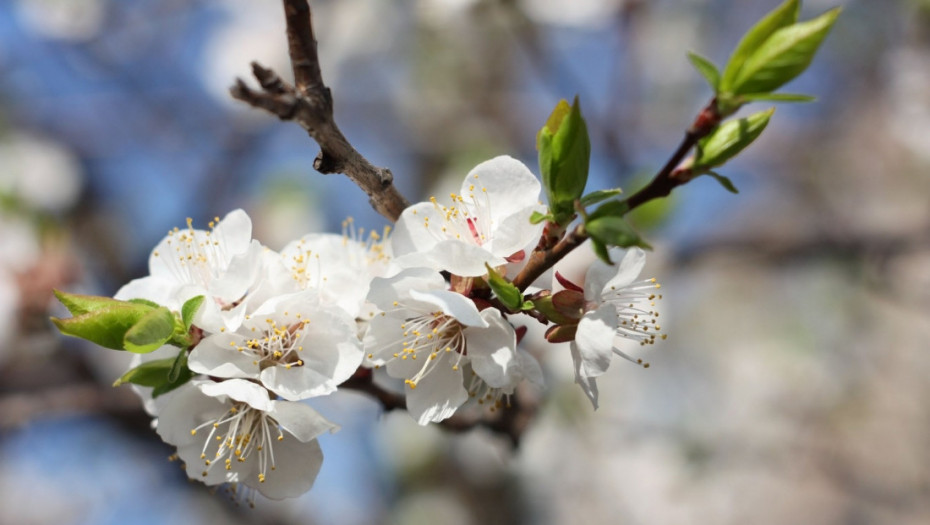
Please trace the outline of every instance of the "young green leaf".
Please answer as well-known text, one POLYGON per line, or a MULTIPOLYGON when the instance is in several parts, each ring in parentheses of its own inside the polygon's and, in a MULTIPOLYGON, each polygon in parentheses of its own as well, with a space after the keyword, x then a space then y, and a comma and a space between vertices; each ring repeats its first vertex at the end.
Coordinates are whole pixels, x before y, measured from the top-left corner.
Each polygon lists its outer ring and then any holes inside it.
POLYGON ((587 180, 590 156, 590 142, 585 121, 581 115, 580 105, 577 96, 571 106, 564 100, 560 101, 537 136, 537 147, 539 151, 539 162, 543 185, 547 195, 551 212, 558 224, 563 225, 569 221, 574 213, 574 202, 582 196, 587 180))
POLYGON ((181 312, 182 321, 186 330, 189 330, 193 322, 195 315, 205 299, 205 296, 201 295, 192 298, 188 300, 183 304, 181 312))
POLYGON ((738 190, 729 178, 712 171, 706 173, 715 179, 719 183, 728 191, 734 194, 738 194, 740 192, 738 190))
POLYGON ((129 329, 125 332, 123 349, 135 353, 149 353, 164 345, 173 335, 175 328, 175 318, 173 313, 164 306, 150 311, 129 329))
POLYGON ((513 311, 520 310, 523 303, 523 298, 522 294, 518 288, 495 271, 491 266, 486 263, 485 265, 488 271, 488 277, 487 282, 491 289, 504 306, 513 311))
POLYGON ((694 170, 699 172, 711 168, 722 165, 744 149, 760 135, 767 125, 775 108, 771 109, 736 120, 730 120, 718 127, 714 132, 699 143, 698 153, 693 165, 694 170))
POLYGON ((165 358, 146 362, 128 371, 113 383, 114 387, 129 383, 153 388, 152 395, 155 398, 182 385, 190 380, 195 375, 185 366, 180 369, 176 378, 172 380, 169 377, 178 358, 165 358))
POLYGON ((800 9, 800 0, 786 0, 758 22, 744 35, 732 54, 721 77, 718 91, 725 92, 733 92, 733 84, 740 72, 746 60, 777 30, 795 23, 798 17, 800 9))
POLYGON ((537 211, 533 211, 530 217, 530 223, 535 225, 545 221, 554 221, 555 219, 552 214, 543 214, 537 211))
POLYGON ((628 247, 633 246, 637 246, 645 248, 651 248, 633 229, 622 217, 612 216, 608 216, 590 220, 585 223, 585 229, 592 238, 607 246, 628 247))
POLYGON ((842 8, 834 8, 820 16, 805 22, 794 24, 780 29, 773 34, 757 49, 746 60, 732 84, 732 90, 735 94, 764 93, 774 91, 800 74, 808 67, 820 45, 834 24, 842 8))
POLYGON ((720 82, 720 73, 715 65, 703 56, 693 52, 688 52, 688 58, 697 71, 703 76, 715 93, 717 92, 720 82))
POLYGON ((749 101, 760 101, 783 102, 801 102, 803 103, 816 101, 816 97, 801 94, 779 93, 760 93, 758 94, 744 94, 739 96, 739 98, 749 101))
POLYGON ((154 310, 150 307, 145 305, 139 305, 114 300, 110 306, 94 310, 67 319, 51 318, 53 322, 63 334, 80 338, 90 341, 106 348, 121 350, 125 349, 124 340, 126 335, 141 319, 154 310))
POLYGON ((77 316, 112 306, 124 302, 108 297, 75 294, 71 294, 54 289, 55 296, 68 310, 72 315, 77 316))
POLYGON ((581 207, 587 207, 602 202, 622 193, 622 189, 618 188, 611 189, 597 190, 584 196, 580 200, 581 207))
POLYGON ((182 371, 187 369, 187 355, 188 353, 186 349, 182 348, 178 353, 172 364, 167 377, 168 377, 169 382, 174 382, 178 380, 182 371))
POLYGON ((160 307, 160 305, 153 301, 142 298, 134 298, 126 301, 130 303, 135 304, 147 306, 154 308, 160 307))

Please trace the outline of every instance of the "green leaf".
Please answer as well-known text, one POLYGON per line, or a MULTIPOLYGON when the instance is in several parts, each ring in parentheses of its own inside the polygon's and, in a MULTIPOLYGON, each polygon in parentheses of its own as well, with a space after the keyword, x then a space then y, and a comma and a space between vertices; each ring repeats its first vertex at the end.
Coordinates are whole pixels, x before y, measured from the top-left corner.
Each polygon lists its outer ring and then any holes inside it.
POLYGON ((592 237, 591 239, 592 243, 592 247, 594 251, 598 258, 607 264, 612 265, 613 263, 610 258, 608 249, 605 244, 596 239, 592 237))
POLYGON ((712 171, 705 173, 714 178, 719 183, 728 191, 734 194, 738 194, 740 192, 738 190, 729 178, 712 171))
POLYGON ((775 109, 774 108, 736 120, 731 120, 721 125, 709 136, 701 140, 698 146, 698 153, 693 165, 695 171, 699 172, 710 168, 722 165, 744 149, 760 135, 767 125, 775 109))
POLYGON ((119 304, 124 302, 108 297, 75 294, 71 294, 54 289, 55 296, 68 310, 72 315, 77 316, 119 304))
POLYGON ((607 216, 585 222, 585 229, 592 238, 607 246, 627 247, 634 246, 639 246, 645 248, 650 248, 650 247, 622 217, 612 216, 607 216))
POLYGON ((533 211, 530 217, 530 223, 535 225, 545 221, 554 221, 555 219, 552 214, 543 214, 537 211, 533 211))
POLYGON ((801 94, 779 93, 756 93, 754 94, 745 94, 738 96, 742 99, 749 101, 761 101, 784 102, 801 102, 803 103, 816 101, 816 97, 801 94))
POLYGON ((186 357, 184 357, 185 364, 183 368, 179 370, 177 377, 173 380, 169 378, 178 358, 168 358, 150 361, 144 363, 128 371, 113 383, 114 387, 129 383, 153 388, 152 396, 157 397, 188 382, 194 375, 186 366, 186 357))
POLYGON ((622 201, 610 201, 603 204, 591 213, 589 213, 586 220, 588 221, 608 216, 621 217, 629 211, 629 207, 627 203, 622 201))
POLYGON ((520 310, 524 302, 522 294, 518 288, 495 271, 491 266, 486 263, 486 267, 488 271, 488 277, 487 282, 494 293, 504 306, 513 311, 520 310))
POLYGON ((129 329, 124 335, 124 348, 128 351, 135 353, 149 353, 164 345, 173 335, 175 327, 175 318, 173 313, 164 306, 150 311, 129 329))
POLYGON ((182 371, 187 369, 187 350, 182 348, 178 353, 173 362, 167 377, 168 377, 169 382, 174 382, 178 380, 182 371))
POLYGON ((720 73, 715 65, 703 56, 693 52, 688 52, 688 58, 697 71, 703 76, 715 93, 717 92, 720 82, 720 73))
POLYGON ((583 194, 588 175, 590 155, 590 142, 586 125, 581 113, 577 95, 570 107, 565 99, 560 101, 537 136, 537 147, 539 151, 539 162, 543 185, 547 195, 551 213, 555 218, 555 222, 563 226, 570 220, 574 213, 574 203, 583 194))
POLYGON ((63 334, 84 339, 110 349, 121 350, 125 349, 124 340, 127 333, 143 318, 154 310, 146 305, 139 305, 114 300, 113 304, 107 307, 94 310, 68 319, 50 318, 63 334))
POLYGON ((189 330, 193 322, 194 317, 205 299, 205 296, 201 295, 188 300, 182 305, 181 315, 185 330, 189 330))
POLYGON ((129 303, 147 306, 154 308, 162 306, 157 303, 153 301, 141 298, 135 298, 125 301, 129 303))
POLYGON ((733 84, 743 67, 746 60, 767 40, 778 30, 796 22, 800 11, 800 0, 786 0, 758 22, 744 35, 732 54, 722 75, 719 86, 719 91, 726 92, 733 92, 733 84))
POLYGON ((622 193, 622 189, 618 188, 610 189, 598 190, 583 196, 580 200, 581 207, 586 207, 594 205, 611 198, 622 193))
POLYGON ((733 82, 732 91, 737 94, 764 93, 774 91, 800 74, 808 67, 820 45, 834 24, 842 8, 834 8, 820 16, 808 21, 781 28, 773 34, 757 49, 746 60, 733 82))

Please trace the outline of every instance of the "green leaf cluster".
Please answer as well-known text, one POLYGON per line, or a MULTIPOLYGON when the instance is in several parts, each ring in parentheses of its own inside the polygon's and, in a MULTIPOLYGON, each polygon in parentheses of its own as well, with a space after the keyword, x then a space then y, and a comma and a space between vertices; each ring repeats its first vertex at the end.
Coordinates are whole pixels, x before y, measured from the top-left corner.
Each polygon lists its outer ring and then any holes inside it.
POLYGON ((183 305, 181 317, 167 308, 143 299, 123 301, 105 297, 65 293, 56 290, 55 295, 74 317, 66 319, 52 318, 53 322, 63 334, 88 340, 106 348, 142 354, 151 352, 166 344, 185 347, 190 343, 188 333, 194 316, 203 300, 203 295, 193 298, 183 305))
POLYGON ((553 222, 563 226, 570 222, 574 215, 574 202, 582 197, 587 181, 591 147, 586 124, 581 114, 580 106, 577 95, 571 105, 564 99, 559 102, 537 135, 538 157, 543 184, 548 200, 553 222))
POLYGON ((841 10, 837 7, 810 20, 798 22, 801 0, 786 0, 753 26, 743 37, 733 52, 722 73, 707 59, 695 53, 689 53, 689 60, 715 91, 721 116, 731 115, 745 102, 760 100, 784 102, 800 102, 814 100, 806 95, 772 93, 807 69, 825 37, 833 26, 841 10))

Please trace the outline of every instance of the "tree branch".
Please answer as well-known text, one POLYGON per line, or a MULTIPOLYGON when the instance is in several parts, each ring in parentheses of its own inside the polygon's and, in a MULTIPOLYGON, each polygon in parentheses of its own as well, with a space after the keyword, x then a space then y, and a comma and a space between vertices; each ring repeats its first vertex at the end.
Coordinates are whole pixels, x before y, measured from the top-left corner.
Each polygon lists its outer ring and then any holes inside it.
POLYGON ((372 208, 394 222, 409 204, 393 184, 393 176, 389 169, 374 166, 353 147, 339 129, 334 120, 332 94, 322 79, 317 51, 317 44, 312 28, 312 14, 307 0, 283 0, 287 26, 288 47, 296 85, 292 87, 271 70, 253 62, 252 70, 262 89, 254 90, 239 78, 229 90, 233 98, 273 114, 283 121, 295 120, 317 142, 321 150, 314 162, 314 168, 321 173, 343 173, 368 194, 372 208))
MULTIPOLYGON (((716 99, 712 99, 702 110, 688 129, 681 143, 650 183, 625 200, 627 213, 647 202, 657 198, 668 196, 673 189, 690 181, 691 177, 687 170, 680 171, 676 169, 699 140, 710 134, 720 123, 721 117, 717 107, 716 99)), ((589 238, 582 225, 577 226, 551 249, 533 252, 528 263, 514 279, 513 284, 523 291, 536 279, 569 253, 589 238)))

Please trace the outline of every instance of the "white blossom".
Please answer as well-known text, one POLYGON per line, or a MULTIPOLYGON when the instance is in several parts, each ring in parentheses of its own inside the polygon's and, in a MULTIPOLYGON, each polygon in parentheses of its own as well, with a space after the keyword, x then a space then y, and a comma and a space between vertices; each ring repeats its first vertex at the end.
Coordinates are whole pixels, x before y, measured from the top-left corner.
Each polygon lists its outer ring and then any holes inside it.
MULTIPOLYGON (((487 389, 502 389, 509 393, 520 372, 514 329, 496 309, 490 308, 480 311, 472 300, 460 294, 446 290, 446 283, 436 271, 421 268, 405 270, 390 278, 373 279, 369 299, 384 311, 372 318, 365 342, 370 365, 385 366, 389 376, 404 379, 408 411, 422 425, 447 419, 472 395, 488 395, 487 389), (466 367, 480 379, 480 383, 470 376, 467 380, 462 374, 466 367)), ((492 397, 500 398, 494 391, 492 397)))
POLYGON ((613 248, 610 253, 612 260, 620 260, 615 265, 609 265, 599 260, 593 262, 586 272, 583 291, 584 299, 584 313, 578 323, 571 349, 575 370, 576 380, 597 409, 598 394, 595 378, 606 372, 614 355, 648 367, 648 363, 633 358, 618 348, 626 340, 635 342, 641 345, 653 344, 659 335, 661 328, 657 321, 658 313, 654 310, 655 300, 662 297, 655 292, 660 286, 655 279, 637 280, 645 262, 645 251, 635 247, 625 251, 613 248))
POLYGON ((199 343, 190 354, 188 365, 192 371, 220 378, 247 378, 259 381, 268 389, 285 399, 294 401, 332 393, 338 385, 350 377, 362 362, 363 353, 354 319, 335 305, 323 303, 314 292, 303 292, 275 298, 263 304, 244 320, 238 331, 217 333, 209 336, 199 343))
POLYGON ((241 484, 255 489, 268 498, 279 499, 298 496, 310 489, 322 464, 322 452, 316 438, 325 432, 333 432, 339 429, 307 405, 288 401, 271 400, 264 388, 246 380, 232 379, 221 382, 192 382, 182 386, 163 408, 157 431, 165 441, 178 447, 178 455, 184 462, 188 475, 209 485, 228 483, 241 484))
POLYGON ((466 177, 459 194, 451 194, 447 204, 441 204, 436 198, 406 208, 398 220, 391 241, 397 264, 403 267, 425 267, 465 277, 481 276, 487 273, 485 263, 497 267, 524 256, 524 249, 537 240, 543 226, 530 224, 530 217, 534 211, 544 212, 544 208, 539 202, 541 184, 525 165, 509 156, 500 156, 477 165, 466 177))
POLYGON ((154 249, 149 259, 149 276, 131 281, 117 292, 115 297, 122 300, 136 298, 148 299, 176 311, 189 299, 203 294, 206 298, 195 318, 195 324, 209 332, 215 332, 223 329, 236 330, 246 315, 249 292, 255 289, 264 275, 265 250, 259 242, 251 239, 251 220, 243 210, 234 210, 223 219, 211 221, 209 231, 193 229, 190 218, 186 229, 174 228, 154 249))

